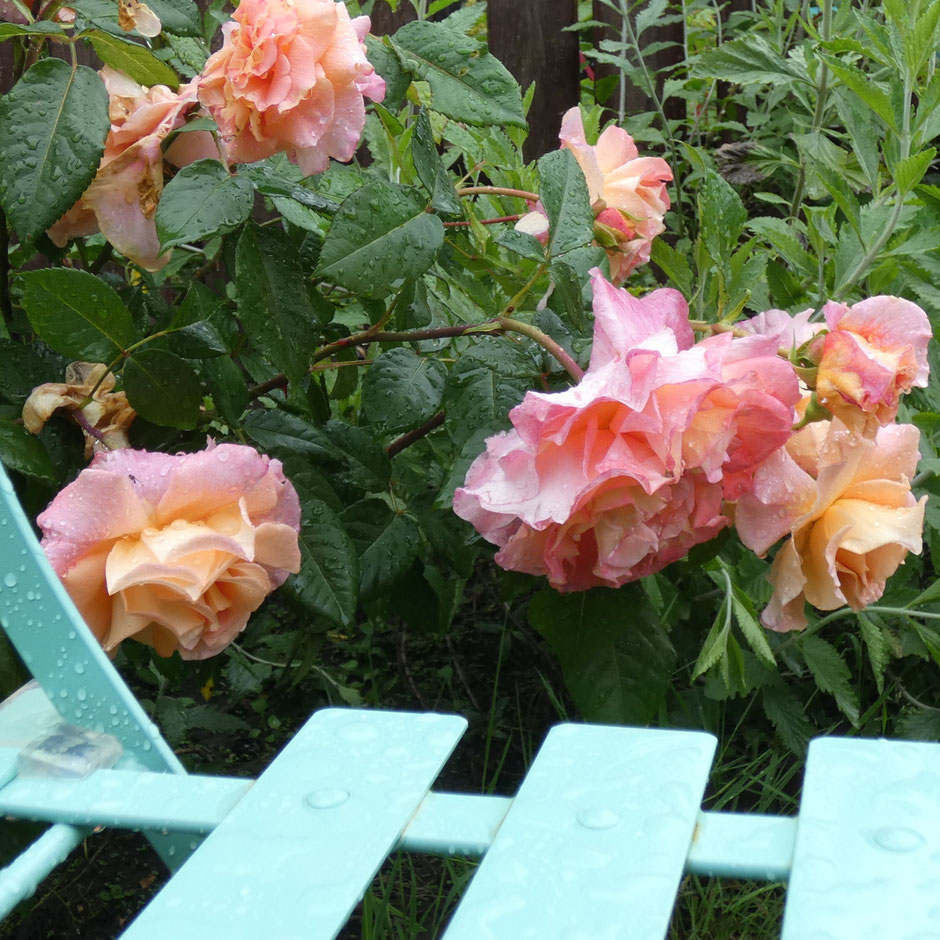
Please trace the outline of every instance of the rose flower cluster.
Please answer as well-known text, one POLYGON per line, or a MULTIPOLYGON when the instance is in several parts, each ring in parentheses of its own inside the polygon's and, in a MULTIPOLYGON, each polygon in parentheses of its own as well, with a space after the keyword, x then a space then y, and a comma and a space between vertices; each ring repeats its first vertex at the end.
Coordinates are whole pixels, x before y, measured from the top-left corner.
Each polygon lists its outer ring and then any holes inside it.
POLYGON ((241 0, 231 22, 223 25, 224 46, 209 58, 201 74, 175 92, 160 84, 147 89, 107 65, 100 73, 109 94, 110 128, 97 174, 78 202, 47 233, 62 248, 71 238, 101 231, 116 249, 146 270, 159 271, 169 260, 169 253, 160 253, 154 217, 163 188, 165 163, 179 169, 199 159, 220 159, 230 163, 256 161, 283 151, 307 174, 325 171, 331 157, 345 162, 353 157, 365 123, 364 95, 376 101, 383 99, 386 85, 366 59, 364 40, 371 23, 366 15, 351 20, 344 4, 333 0, 241 0), (219 126, 219 143, 208 132, 196 131, 178 135, 164 152, 165 140, 195 114, 205 112, 219 126))
POLYGON ((775 592, 761 619, 768 628, 786 630, 805 627, 804 600, 825 611, 848 605, 858 610, 880 598, 887 579, 910 552, 920 552, 925 498, 917 503, 909 486, 919 457, 917 428, 893 424, 900 394, 927 383, 926 347, 932 333, 925 313, 913 303, 891 297, 874 297, 853 306, 828 304, 825 325, 810 323, 810 310, 794 317, 772 310, 732 331, 715 332, 695 344, 685 302, 676 291, 660 288, 639 299, 614 286, 593 270, 594 341, 589 368, 577 386, 559 393, 530 392, 510 414, 512 429, 490 438, 454 497, 454 510, 500 549, 495 560, 505 568, 545 576, 559 592, 618 586, 655 572, 733 523, 744 543, 761 555, 785 536, 769 575, 775 592), (815 372, 815 392, 798 380, 789 353, 810 364, 800 375, 815 372), (809 406, 828 418, 795 429, 809 406))

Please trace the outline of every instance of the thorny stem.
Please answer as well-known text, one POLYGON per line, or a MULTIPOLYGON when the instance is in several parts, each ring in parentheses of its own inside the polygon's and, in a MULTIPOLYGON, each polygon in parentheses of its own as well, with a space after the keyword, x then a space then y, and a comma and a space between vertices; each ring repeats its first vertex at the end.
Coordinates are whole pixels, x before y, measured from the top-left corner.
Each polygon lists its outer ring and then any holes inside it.
POLYGON ((445 413, 442 409, 420 426, 404 434, 385 448, 388 457, 393 457, 421 438, 425 436, 443 424, 445 419, 445 413))
MULTIPOLYGON (((557 359, 577 382, 583 377, 583 371, 556 341, 534 326, 503 315, 495 319, 481 323, 406 331, 384 331, 376 328, 381 322, 366 330, 326 345, 315 352, 312 358, 313 364, 308 371, 317 371, 317 363, 344 349, 374 342, 413 342, 470 335, 497 335, 504 332, 517 332, 533 340, 557 359)), ((282 372, 249 389, 248 396, 252 400, 286 384, 288 378, 282 372)), ((367 364, 367 360, 360 360, 358 364, 367 364)), ((347 364, 331 364, 325 368, 347 364)))
MULTIPOLYGON (((479 224, 486 225, 508 222, 514 222, 521 218, 521 214, 515 214, 491 219, 477 220, 479 224)), ((473 224, 471 221, 464 220, 460 221, 443 222, 444 227, 468 227, 473 224)))
POLYGON ((583 378, 584 372, 567 352, 554 340, 542 331, 532 325, 504 316, 499 321, 503 328, 527 336, 547 351, 561 363, 572 378, 578 383, 583 378))
POLYGON ((540 198, 538 194, 526 191, 503 187, 493 186, 471 186, 461 188, 457 190, 457 196, 482 195, 500 195, 525 199, 525 200, 535 202, 540 198))

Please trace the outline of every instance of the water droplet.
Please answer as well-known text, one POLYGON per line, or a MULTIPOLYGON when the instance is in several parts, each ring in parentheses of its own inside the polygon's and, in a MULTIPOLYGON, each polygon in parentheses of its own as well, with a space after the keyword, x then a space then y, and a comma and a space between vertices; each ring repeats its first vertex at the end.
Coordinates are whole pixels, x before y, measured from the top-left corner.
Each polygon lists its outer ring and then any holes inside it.
POLYGON ((4 578, 4 585, 11 588, 16 586, 18 582, 16 575, 12 572, 8 572, 4 578))
POLYGON ((82 663, 76 663, 73 668, 75 673, 80 675, 85 672, 85 665, 82 663))
POLYGON ((598 830, 614 828, 621 820, 620 815, 609 808, 600 807, 583 811, 577 818, 578 823, 584 828, 598 830))
POLYGON ((348 800, 350 795, 346 790, 338 789, 324 789, 311 792, 304 799, 305 804, 311 808, 316 809, 328 809, 333 808, 342 804, 348 800))
POLYGON ((873 835, 874 842, 880 847, 889 851, 901 853, 913 851, 924 845, 925 841, 924 837, 914 830, 902 827, 888 827, 877 830, 873 835))

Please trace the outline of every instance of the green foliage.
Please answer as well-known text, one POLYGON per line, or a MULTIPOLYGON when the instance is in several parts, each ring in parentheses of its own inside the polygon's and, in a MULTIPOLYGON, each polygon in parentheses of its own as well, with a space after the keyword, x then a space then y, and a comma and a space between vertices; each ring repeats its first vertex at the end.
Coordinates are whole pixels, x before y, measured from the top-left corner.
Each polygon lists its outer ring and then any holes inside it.
POLYGON ((187 242, 195 242, 217 234, 228 233, 241 226, 247 219, 251 211, 254 191, 250 181, 238 175, 233 175, 217 160, 205 159, 197 161, 182 169, 165 187, 156 212, 156 226, 162 249, 168 249, 187 242))
POLYGON ((83 66, 71 67, 58 59, 45 59, 35 64, 0 102, 0 206, 25 242, 33 241, 73 205, 91 181, 98 166, 109 125, 107 91, 94 70, 83 66))

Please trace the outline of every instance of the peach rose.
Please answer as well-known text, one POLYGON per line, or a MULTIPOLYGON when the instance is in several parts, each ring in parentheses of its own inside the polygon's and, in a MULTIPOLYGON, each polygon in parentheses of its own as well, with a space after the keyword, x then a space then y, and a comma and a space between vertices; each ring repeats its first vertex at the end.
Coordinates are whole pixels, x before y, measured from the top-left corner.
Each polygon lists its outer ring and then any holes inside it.
POLYGON ((366 59, 364 41, 370 25, 369 17, 361 16, 351 20, 344 4, 330 0, 241 0, 231 22, 223 25, 224 46, 209 58, 200 80, 199 98, 218 124, 227 158, 232 162, 253 162, 283 150, 307 175, 327 170, 330 157, 345 162, 354 156, 365 122, 364 95, 377 101, 385 96, 385 83, 366 59))
POLYGON ((101 231, 117 250, 146 270, 157 271, 169 261, 170 253, 160 254, 154 216, 164 183, 164 159, 179 167, 201 158, 219 158, 218 150, 210 134, 198 131, 178 136, 164 156, 162 145, 166 137, 185 122, 187 111, 197 105, 195 81, 183 86, 176 93, 161 84, 146 89, 118 70, 105 66, 100 73, 109 93, 109 112, 111 125, 97 175, 76 205, 49 229, 48 235, 61 248, 72 238, 101 231))
POLYGON ((649 262, 652 240, 665 229, 663 217, 671 205, 665 184, 674 178, 666 161, 657 157, 640 157, 632 137, 622 128, 611 126, 603 131, 594 147, 587 144, 579 107, 574 107, 564 115, 560 135, 562 147, 571 150, 585 175, 591 201, 595 208, 595 230, 597 242, 607 249, 612 283, 621 284, 638 265, 649 262))
POLYGON ((926 314, 918 305, 898 297, 876 296, 851 306, 830 302, 825 306, 824 311, 829 332, 817 339, 810 348, 810 357, 818 363, 816 390, 818 400, 847 426, 871 437, 877 428, 893 421, 897 413, 900 394, 908 393, 913 386, 926 387, 928 380, 927 346, 933 332, 926 314))
POLYGON ((454 511, 501 548, 495 559, 506 568, 547 575, 552 586, 565 592, 600 585, 617 586, 661 569, 729 524, 721 512, 722 498, 748 488, 753 470, 789 436, 798 389, 794 371, 774 354, 774 343, 760 336, 742 340, 723 333, 694 346, 686 303, 677 291, 659 288, 640 300, 608 283, 595 268, 593 275, 595 333, 589 369, 577 386, 561 393, 531 393, 510 413, 513 429, 490 438, 454 497, 454 511))
POLYGON ((85 457, 90 459, 96 445, 100 448, 114 449, 130 447, 126 432, 136 415, 123 391, 114 391, 116 380, 106 365, 100 363, 72 362, 66 368, 64 383, 44 383, 33 390, 24 405, 22 414, 24 425, 31 433, 38 434, 55 411, 61 410, 75 414, 85 436, 85 457), (94 397, 82 407, 94 388, 94 397))
POLYGON ((833 610, 846 605, 859 610, 881 598, 887 581, 909 552, 920 553, 926 496, 916 502, 909 485, 918 461, 919 430, 912 425, 891 425, 878 429, 873 439, 857 436, 836 419, 830 423, 816 422, 799 431, 754 474, 754 489, 737 503, 734 523, 744 544, 762 556, 782 535, 791 534, 776 555, 769 577, 775 591, 761 618, 766 627, 781 631, 805 628, 804 601, 821 610, 833 610))
POLYGON ((300 567, 297 533, 301 516, 297 494, 281 472, 281 463, 240 444, 211 445, 202 452, 173 455, 121 449, 97 455, 89 467, 58 495, 37 520, 43 534, 42 547, 91 630, 109 653, 130 636, 151 646, 163 657, 177 650, 184 659, 203 659, 218 653, 237 636, 267 595, 300 567))

